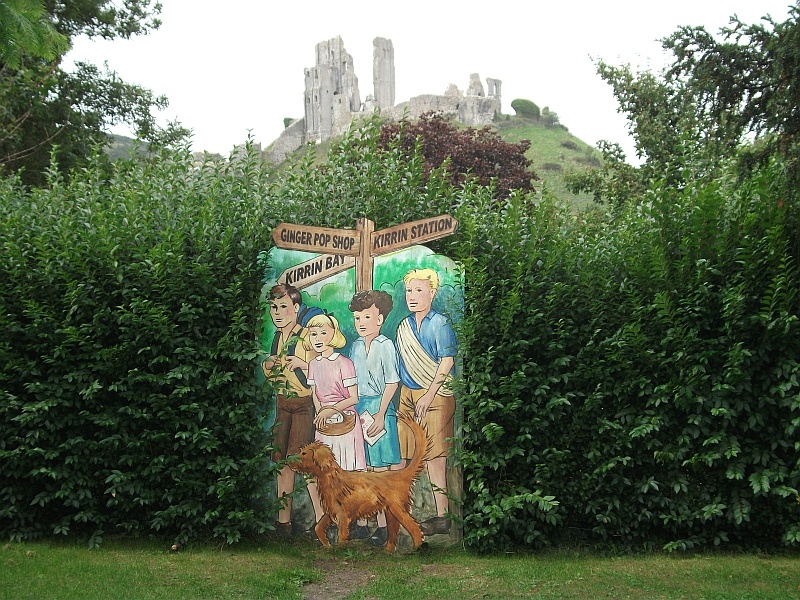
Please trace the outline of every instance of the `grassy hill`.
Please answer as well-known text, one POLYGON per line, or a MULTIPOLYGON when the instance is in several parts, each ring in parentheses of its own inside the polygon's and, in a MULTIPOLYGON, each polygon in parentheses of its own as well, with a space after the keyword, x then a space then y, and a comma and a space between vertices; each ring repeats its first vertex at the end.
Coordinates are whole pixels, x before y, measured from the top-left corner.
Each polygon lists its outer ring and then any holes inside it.
MULTIPOLYGON (((493 124, 500 136, 507 142, 516 143, 522 140, 531 140, 531 145, 525 155, 532 161, 532 168, 542 180, 535 185, 538 189, 542 184, 559 197, 568 201, 577 208, 581 209, 592 203, 591 195, 584 193, 576 195, 568 191, 563 181, 563 173, 572 170, 601 167, 600 153, 593 147, 571 134, 564 126, 545 126, 538 122, 509 115, 504 115, 493 124)), ((115 134, 108 151, 111 160, 127 157, 136 146, 135 140, 115 134)), ((307 147, 300 152, 313 152, 317 161, 322 162, 332 144, 328 141, 323 143, 307 147)), ((141 146, 139 152, 147 152, 141 146)))
POLYGON ((511 116, 506 120, 500 120, 495 124, 501 137, 507 142, 516 143, 522 140, 531 140, 531 145, 525 155, 532 161, 532 167, 544 184, 559 197, 565 199, 578 208, 582 208, 592 203, 592 195, 585 193, 576 195, 568 191, 563 181, 563 175, 566 171, 601 167, 601 156, 598 150, 571 134, 566 128, 559 126, 546 126, 531 120, 511 116))
MULTIPOLYGON (((601 166, 601 155, 598 150, 570 133, 567 128, 560 126, 545 126, 540 122, 509 115, 502 115, 493 125, 502 139, 511 143, 517 143, 523 140, 530 140, 531 144, 525 156, 532 161, 532 168, 542 180, 534 185, 538 189, 543 185, 557 196, 567 201, 577 209, 585 208, 593 203, 592 195, 586 193, 574 194, 567 190, 562 177, 565 172, 583 169, 597 168, 601 166)), ((332 143, 329 141, 309 146, 299 151, 295 156, 303 152, 313 152, 315 161, 323 162, 332 143)))
POLYGON ((146 154, 146 144, 139 144, 135 139, 117 134, 111 134, 111 140, 107 152, 110 159, 115 160, 129 158, 131 153, 136 151, 142 154, 146 154))

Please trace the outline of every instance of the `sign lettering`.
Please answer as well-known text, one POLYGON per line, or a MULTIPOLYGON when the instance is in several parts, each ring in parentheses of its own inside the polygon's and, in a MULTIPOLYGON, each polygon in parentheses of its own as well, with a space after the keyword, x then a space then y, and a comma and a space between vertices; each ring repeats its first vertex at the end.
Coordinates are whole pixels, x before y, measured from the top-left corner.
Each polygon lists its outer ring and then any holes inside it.
POLYGON ((335 229, 282 223, 274 229, 272 235, 275 244, 278 248, 355 256, 359 253, 360 239, 357 231, 353 230, 335 229))
POLYGON ((375 257, 454 234, 459 222, 448 214, 406 223, 374 232, 374 221, 359 218, 355 230, 338 229, 283 223, 277 226, 272 233, 273 241, 278 248, 311 252, 320 255, 290 268, 280 275, 279 282, 293 285, 300 289, 353 267, 356 269, 356 286, 359 291, 372 289, 372 275, 375 257))
POLYGON ((285 270, 278 278, 278 283, 293 285, 299 289, 305 288, 317 282, 339 273, 355 266, 355 257, 342 255, 334 255, 321 255, 285 270))
POLYGON ((448 214, 440 216, 402 224, 397 226, 377 231, 371 234, 370 247, 370 255, 376 256, 402 249, 411 245, 430 241, 451 235, 455 232, 458 224, 457 220, 448 214))

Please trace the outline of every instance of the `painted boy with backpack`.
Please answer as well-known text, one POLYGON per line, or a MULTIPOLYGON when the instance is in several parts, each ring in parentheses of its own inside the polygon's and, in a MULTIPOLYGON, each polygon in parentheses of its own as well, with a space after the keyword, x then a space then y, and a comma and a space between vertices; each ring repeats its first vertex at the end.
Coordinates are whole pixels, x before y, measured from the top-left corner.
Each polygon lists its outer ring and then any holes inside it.
MULTIPOLYGON (((314 353, 305 349, 302 340, 306 331, 304 325, 312 316, 324 313, 320 308, 304 306, 300 291, 292 285, 280 284, 271 287, 268 298, 271 318, 276 328, 269 356, 262 364, 263 373, 274 385, 277 393, 273 461, 279 462, 298 452, 303 445, 313 440, 314 432, 314 407, 307 377, 308 362, 315 357, 314 353)), ((294 490, 295 473, 285 464, 280 471, 277 480, 277 498, 285 497, 285 503, 279 512, 276 530, 279 535, 287 536, 291 535, 292 494, 294 490)), ((316 518, 322 517, 315 483, 309 482, 308 488, 316 518)))

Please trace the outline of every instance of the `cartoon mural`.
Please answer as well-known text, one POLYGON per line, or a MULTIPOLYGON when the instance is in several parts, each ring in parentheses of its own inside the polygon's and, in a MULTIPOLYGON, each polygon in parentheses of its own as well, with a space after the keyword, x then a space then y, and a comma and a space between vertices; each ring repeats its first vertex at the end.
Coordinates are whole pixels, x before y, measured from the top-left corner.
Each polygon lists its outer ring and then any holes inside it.
POLYGON ((461 478, 450 457, 459 416, 449 381, 458 369, 454 325, 463 307, 463 288, 454 262, 418 244, 454 233, 457 223, 449 214, 374 232, 372 222, 361 218, 353 231, 283 224, 272 233, 278 247, 269 251, 264 293, 269 302, 271 319, 265 319, 261 342, 264 349, 263 372, 278 388, 273 417, 277 460, 295 454, 300 460, 281 470, 276 486, 277 496, 291 495, 296 486, 292 470, 308 475, 308 494, 295 494, 294 504, 288 497, 275 528, 287 535, 313 532, 327 547, 330 522, 345 530, 336 530, 339 543, 355 539, 390 551, 396 548, 400 526, 411 536, 411 547, 417 547, 423 538, 451 540, 459 533, 446 515, 459 509, 449 498, 461 496, 461 478), (360 489, 358 502, 348 504, 342 496, 351 496, 354 484, 360 489))

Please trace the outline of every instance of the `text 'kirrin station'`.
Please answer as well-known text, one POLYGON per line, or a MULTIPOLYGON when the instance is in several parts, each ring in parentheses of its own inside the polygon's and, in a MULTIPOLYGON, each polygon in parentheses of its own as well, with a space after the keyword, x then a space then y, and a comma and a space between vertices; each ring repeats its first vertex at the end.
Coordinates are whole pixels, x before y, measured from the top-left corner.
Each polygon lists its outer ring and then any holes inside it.
POLYGON ((407 246, 412 243, 427 241, 448 235, 455 231, 457 224, 455 219, 448 215, 441 217, 408 223, 373 233, 371 248, 373 255, 392 249, 407 246))

